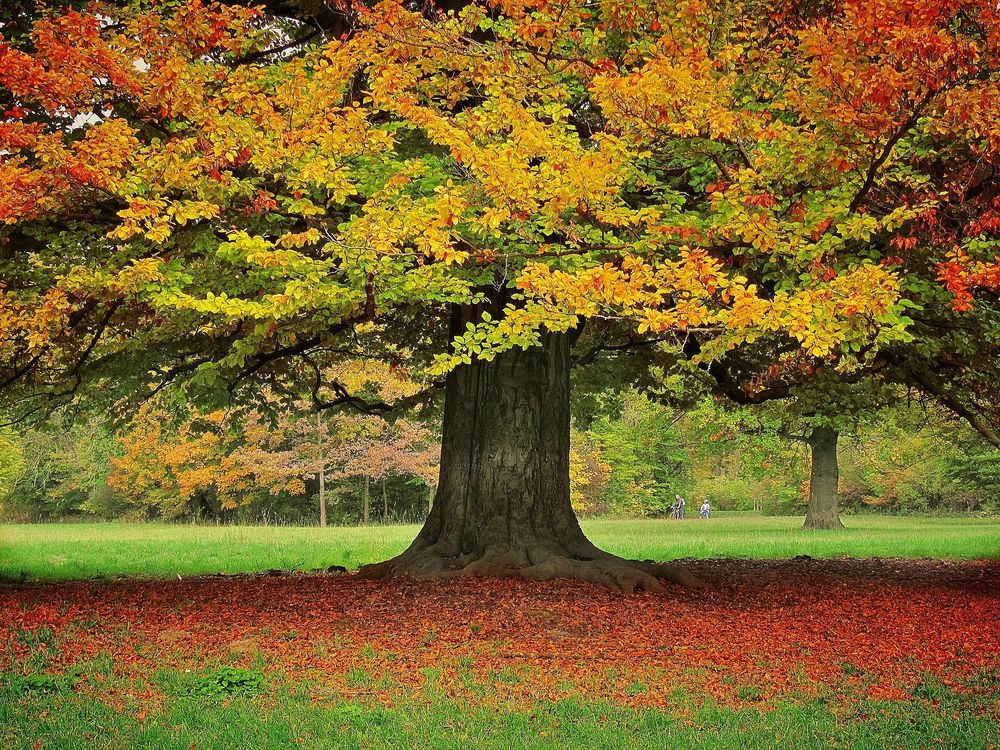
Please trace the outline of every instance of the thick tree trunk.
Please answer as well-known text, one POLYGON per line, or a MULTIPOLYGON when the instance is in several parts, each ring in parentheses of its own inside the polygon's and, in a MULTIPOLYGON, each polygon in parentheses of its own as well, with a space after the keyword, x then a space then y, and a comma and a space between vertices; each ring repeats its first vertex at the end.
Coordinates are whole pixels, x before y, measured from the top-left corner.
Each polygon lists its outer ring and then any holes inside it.
MULTIPOLYGON (((397 558, 362 569, 363 576, 408 574, 419 577, 462 575, 519 576, 534 579, 565 577, 589 579, 617 590, 661 590, 660 577, 698 586, 698 581, 681 566, 629 561, 599 550, 584 536, 570 504, 569 461, 570 406, 569 385, 571 334, 545 333, 542 345, 528 350, 516 349, 500 354, 491 362, 475 361, 451 371, 447 380, 439 483, 429 516, 413 544, 397 558)), ((461 318, 452 325, 464 330, 461 318)))
POLYGON ((838 512, 839 498, 839 470, 837 452, 838 432, 830 427, 815 427, 808 441, 811 447, 811 471, 809 501, 804 527, 808 529, 842 529, 843 525, 840 520, 838 512))

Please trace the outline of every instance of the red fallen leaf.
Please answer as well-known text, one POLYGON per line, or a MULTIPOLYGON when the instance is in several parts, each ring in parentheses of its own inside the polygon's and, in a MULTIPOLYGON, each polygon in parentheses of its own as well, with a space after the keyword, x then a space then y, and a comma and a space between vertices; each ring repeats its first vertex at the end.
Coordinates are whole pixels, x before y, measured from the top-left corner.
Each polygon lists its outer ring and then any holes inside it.
MULTIPOLYGON (((808 561, 697 561, 692 566, 713 585, 705 591, 670 590, 667 595, 617 595, 580 582, 532 583, 495 579, 432 582, 359 580, 349 576, 272 576, 57 584, 0 589, 0 643, 10 643, 0 660, 24 663, 31 653, 15 636, 19 631, 48 627, 57 635, 52 666, 65 668, 106 651, 123 677, 143 678, 157 668, 192 670, 237 653, 244 667, 259 655, 268 669, 285 673, 291 679, 318 674, 336 690, 349 690, 345 676, 356 667, 410 689, 423 684, 426 669, 438 670, 448 694, 461 695, 460 669, 488 681, 497 673, 531 675, 508 690, 514 699, 564 698, 565 684, 573 683, 581 694, 641 705, 660 705, 678 684, 725 702, 754 702, 796 692, 818 693, 823 685, 855 679, 859 684, 894 686, 903 691, 882 694, 897 699, 927 672, 954 679, 1000 665, 1000 602, 993 593, 1000 575, 1000 562, 808 561), (632 689, 633 681, 646 685, 645 692, 632 689), (98 618, 100 628, 82 624, 98 618)), ((155 711, 155 691, 133 693, 155 711)), ((382 692, 373 698, 391 704, 392 695, 382 692)))

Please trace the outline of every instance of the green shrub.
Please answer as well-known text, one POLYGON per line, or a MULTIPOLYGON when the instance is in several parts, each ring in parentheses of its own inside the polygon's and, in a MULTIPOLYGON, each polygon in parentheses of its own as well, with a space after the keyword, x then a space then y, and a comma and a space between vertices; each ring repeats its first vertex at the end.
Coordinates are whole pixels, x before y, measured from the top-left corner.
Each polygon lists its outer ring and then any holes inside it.
POLYGON ((256 670, 249 670, 227 665, 216 670, 202 674, 195 679, 188 688, 187 694, 206 697, 225 696, 246 696, 258 693, 264 684, 264 675, 256 670))
POLYGON ((5 673, 0 681, 8 686, 13 693, 28 694, 44 694, 69 693, 80 679, 74 674, 31 673, 24 675, 13 673, 5 673))
POLYGON ((706 499, 710 500, 713 510, 733 510, 746 511, 754 509, 753 499, 756 494, 757 489, 752 482, 742 479, 730 479, 724 476, 718 476, 699 480, 694 485, 691 493, 693 502, 689 503, 688 512, 697 512, 697 507, 706 499))

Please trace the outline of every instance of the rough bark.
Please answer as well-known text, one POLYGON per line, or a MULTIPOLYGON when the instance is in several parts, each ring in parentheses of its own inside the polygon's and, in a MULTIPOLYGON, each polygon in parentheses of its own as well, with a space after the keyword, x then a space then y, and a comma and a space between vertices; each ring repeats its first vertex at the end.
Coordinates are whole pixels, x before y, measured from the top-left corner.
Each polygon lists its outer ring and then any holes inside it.
POLYGON ((809 502, 804 528, 811 529, 843 529, 838 511, 839 499, 839 470, 837 452, 838 432, 830 427, 815 427, 808 441, 811 448, 811 468, 809 502))
MULTIPOLYGON (((529 579, 576 578, 598 582, 614 590, 662 590, 661 578, 698 586, 700 582, 682 566, 623 559, 600 550, 584 536, 570 504, 569 463, 570 400, 569 389, 571 334, 546 333, 540 347, 507 351, 489 362, 475 361, 454 370, 447 378, 439 484, 428 518, 412 545, 398 557, 362 569, 361 575, 376 577, 403 574, 419 577, 444 577, 461 575, 516 576, 529 579)), ((459 331, 465 327, 461 317, 452 323, 459 331)))

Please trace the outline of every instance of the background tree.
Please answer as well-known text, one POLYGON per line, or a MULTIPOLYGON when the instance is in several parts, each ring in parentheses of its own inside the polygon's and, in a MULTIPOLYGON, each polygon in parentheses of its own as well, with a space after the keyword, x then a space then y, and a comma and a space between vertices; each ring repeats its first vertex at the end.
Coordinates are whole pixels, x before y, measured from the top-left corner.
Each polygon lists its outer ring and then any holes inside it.
POLYGON ((23 461, 23 454, 22 447, 17 435, 10 428, 0 428, 0 509, 2 509, 3 499, 7 497, 12 488, 23 461))
MULTIPOLYGON (((6 430, 0 449, 0 470, 7 481, 0 499, 0 519, 17 521, 86 518, 166 519, 239 522, 316 522, 317 495, 314 411, 290 412, 304 424, 283 417, 281 430, 257 414, 252 426, 245 412, 233 412, 217 426, 203 418, 178 417, 163 407, 113 431, 99 423, 71 427, 57 419, 41 429, 6 430), (220 463, 234 460, 242 469, 229 473, 246 481, 228 486, 225 508, 212 479, 221 477, 220 463), (180 496, 178 478, 201 477, 188 496, 180 496), (46 478, 41 484, 21 478, 24 454, 31 456, 30 476, 46 478), (204 431, 211 434, 217 448, 199 455, 204 431), (256 428, 272 442, 266 447, 252 434, 256 428), (182 439, 200 447, 183 446, 182 439)), ((574 510, 584 516, 663 517, 664 492, 678 491, 696 504, 707 498, 717 511, 756 511, 766 515, 803 515, 809 500, 809 449, 784 435, 793 425, 778 403, 762 407, 739 407, 709 398, 682 408, 667 406, 634 391, 607 393, 596 399, 588 424, 578 423, 572 433, 571 470, 574 510), (622 493, 622 487, 633 485, 643 491, 622 493)), ((997 452, 980 436, 931 401, 898 401, 855 423, 841 436, 839 453, 841 506, 849 513, 995 513, 1000 507, 997 452)), ((375 440, 373 456, 388 456, 401 473, 386 472, 372 490, 376 502, 383 486, 393 520, 421 518, 434 480, 436 436, 416 426, 421 438, 410 441, 385 422, 370 434, 388 433, 389 441, 375 440), (384 449, 395 442, 410 454, 396 459, 384 449)), ((328 514, 335 523, 355 524, 364 517, 362 474, 371 471, 363 461, 343 469, 326 459, 328 514)), ((344 414, 346 430, 329 411, 321 413, 326 450, 337 457, 340 443, 357 441, 362 420, 344 414)))
POLYGON ((68 414, 58 414, 50 424, 18 434, 7 433, 0 443, 0 474, 3 478, 3 503, 10 515, 30 520, 46 520, 74 514, 90 514, 100 517, 112 517, 123 513, 126 504, 110 483, 115 458, 120 450, 108 426, 101 419, 71 420, 68 414))
MULTIPOLYGON (((311 482, 322 471, 334 497, 343 493, 342 482, 359 478, 383 480, 390 476, 414 478, 431 485, 436 471, 436 436, 422 425, 399 419, 390 423, 380 417, 323 413, 318 429, 314 413, 304 408, 278 411, 268 415, 257 409, 230 412, 188 413, 174 423, 166 409, 148 409, 122 434, 123 455, 115 460, 111 486, 135 497, 153 517, 175 518, 195 513, 215 516, 250 505, 265 509, 283 497, 318 493, 319 481, 311 482)), ((368 522, 366 505, 363 512, 364 523, 368 522)))
POLYGON ((589 425, 580 442, 591 445, 596 455, 591 461, 598 484, 593 490, 597 496, 590 504, 591 511, 625 517, 667 515, 676 493, 687 492, 689 484, 684 467, 686 456, 674 427, 679 415, 673 410, 662 408, 634 390, 610 396, 604 406, 603 414, 589 425), (603 466, 607 467, 605 477, 598 473, 603 466))
POLYGON ((881 410, 877 420, 867 423, 843 448, 843 464, 842 495, 845 501, 859 506, 883 509, 895 512, 922 512, 944 510, 970 510, 988 508, 994 503, 999 483, 978 482, 966 487, 953 477, 954 467, 973 462, 985 453, 996 455, 982 441, 956 425, 932 405, 903 404, 893 409, 881 410))

